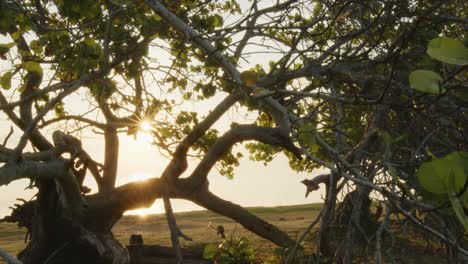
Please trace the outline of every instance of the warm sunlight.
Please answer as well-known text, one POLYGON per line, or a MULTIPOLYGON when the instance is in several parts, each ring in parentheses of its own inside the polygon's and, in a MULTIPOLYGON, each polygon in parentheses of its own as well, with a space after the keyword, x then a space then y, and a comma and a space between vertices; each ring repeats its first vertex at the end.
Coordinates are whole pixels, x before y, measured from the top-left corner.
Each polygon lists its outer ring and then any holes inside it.
MULTIPOLYGON (((162 205, 157 202, 159 201, 156 201, 151 207, 132 210, 125 212, 125 215, 136 215, 141 217, 145 217, 150 214, 161 213, 162 213, 162 205)), ((154 177, 154 176, 149 173, 143 172, 139 172, 132 174, 128 179, 129 182, 144 181, 154 177)))
POLYGON ((135 215, 141 217, 141 218, 145 218, 145 217, 152 212, 148 211, 150 210, 145 208, 144 209, 140 209, 132 210, 126 212, 125 215, 135 215))
POLYGON ((134 215, 144 218, 149 215, 154 214, 159 214, 164 213, 164 209, 162 201, 159 199, 160 200, 156 200, 151 207, 147 208, 143 208, 132 210, 130 210, 124 213, 126 215, 134 215))
POLYGON ((100 0, 0 0, 0 263, 30 264, 91 263, 264 263, 287 264, 316 262, 339 263, 468 263, 468 74, 467 0, 369 0, 365 1, 341 0, 148 0, 144 1, 100 0))
POLYGON ((149 179, 153 177, 150 173, 140 172, 130 175, 129 182, 139 181, 143 181, 149 179))
POLYGON ((144 120, 140 122, 140 128, 136 138, 139 141, 150 143, 154 142, 153 141, 153 137, 151 133, 152 129, 152 125, 150 121, 149 121, 144 120))
POLYGON ((152 129, 152 125, 150 121, 142 121, 140 124, 140 130, 144 132, 150 132, 152 129))

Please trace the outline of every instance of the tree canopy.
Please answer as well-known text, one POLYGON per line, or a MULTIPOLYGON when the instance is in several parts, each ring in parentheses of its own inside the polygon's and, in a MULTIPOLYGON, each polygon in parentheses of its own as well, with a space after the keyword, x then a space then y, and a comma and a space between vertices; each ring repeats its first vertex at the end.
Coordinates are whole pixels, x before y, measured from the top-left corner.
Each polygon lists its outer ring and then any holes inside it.
MULTIPOLYGON (((252 159, 267 164, 279 153, 285 153, 293 170, 310 172, 311 178, 304 182, 311 192, 320 184, 326 185, 326 200, 320 216, 319 254, 352 262, 354 245, 363 235, 366 242, 375 244, 375 262, 382 261, 381 237, 388 224, 390 214, 398 215, 447 244, 455 255, 467 255, 466 243, 468 191, 468 106, 467 67, 468 63, 466 1, 401 0, 344 1, 322 0, 251 1, 219 0, 208 1, 44 0, 1 0, 0 5, 0 42, 1 74, 0 108, 11 124, 22 132, 19 141, 8 148, 9 133, 0 149, 0 186, 27 177, 38 189, 37 199, 15 209, 8 219, 27 227, 32 239, 18 257, 24 263, 42 263, 68 240, 87 248, 94 259, 101 258, 110 263, 129 263, 128 255, 109 231, 125 211, 150 205, 156 199, 163 198, 175 249, 181 234, 172 213, 170 198, 183 198, 235 220, 248 229, 280 246, 297 248, 296 242, 284 232, 239 207, 210 193, 208 175, 215 167, 226 177, 235 177, 234 170, 243 154, 232 149, 243 143, 252 159), (161 176, 144 182, 116 186, 119 152, 119 134, 137 135, 142 123, 149 124, 153 145, 171 160, 161 176), (97 133, 105 140, 103 161, 91 156, 82 146, 81 133, 97 133), (366 230, 372 200, 386 208, 384 220, 377 219, 375 229, 366 230), (234 107, 241 117, 222 130, 214 125, 234 107), (342 246, 334 248, 330 230, 335 223, 343 227, 342 246), (185 102, 213 104, 208 113, 187 111, 185 102), (96 193, 89 194, 82 181, 91 176, 99 187, 96 193), (79 109, 64 102, 73 96, 85 99, 79 109), (187 172, 187 161, 193 157, 199 159, 194 169, 187 172), (329 174, 314 176, 314 169, 329 169, 329 174)), ((66 252, 67 262, 73 253, 66 252)))

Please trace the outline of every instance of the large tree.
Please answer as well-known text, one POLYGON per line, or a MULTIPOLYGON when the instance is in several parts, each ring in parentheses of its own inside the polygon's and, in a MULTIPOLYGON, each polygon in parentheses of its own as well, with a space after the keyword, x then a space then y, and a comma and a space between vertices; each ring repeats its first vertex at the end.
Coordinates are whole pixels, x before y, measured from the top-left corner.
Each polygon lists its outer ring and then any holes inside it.
POLYGON ((3 36, 0 51, 2 66, 0 108, 11 123, 23 132, 14 147, 0 146, 0 186, 26 177, 38 188, 37 199, 16 209, 8 220, 18 222, 29 229, 31 239, 18 257, 24 263, 73 263, 88 256, 90 263, 129 263, 128 253, 112 236, 111 229, 127 210, 150 206, 156 199, 163 198, 175 248, 181 233, 172 214, 170 198, 181 198, 233 219, 256 234, 284 248, 296 243, 283 231, 253 215, 241 207, 214 195, 209 188, 208 174, 217 165, 222 174, 231 177, 241 155, 232 151, 234 146, 244 141, 254 160, 269 162, 279 151, 287 154, 293 169, 310 172, 318 168, 326 168, 331 172, 306 181, 310 192, 323 182, 327 190, 325 205, 321 214, 320 253, 352 262, 353 244, 376 233, 376 259, 380 261, 380 237, 389 217, 373 230, 366 230, 371 199, 378 199, 385 203, 388 212, 398 212, 451 247, 457 253, 466 254, 460 234, 460 225, 448 211, 450 205, 437 205, 421 202, 421 195, 427 195, 416 179, 415 171, 423 162, 458 151, 468 151, 466 57, 459 58, 458 65, 448 65, 433 59, 425 52, 430 39, 445 35, 460 48, 456 39, 462 37, 468 26, 465 1, 374 1, 302 1, 298 0, 280 1, 217 1, 33 0, 2 0, 0 8, 0 32, 3 36), (152 124, 153 144, 171 159, 161 176, 142 183, 133 183, 117 186, 120 133, 137 134, 142 122, 152 124), (84 149, 79 134, 92 131, 101 134, 105 144, 103 161, 99 161, 84 149), (429 93, 419 86, 409 85, 410 72, 419 68, 434 70, 444 74, 439 84, 428 77, 429 93), (255 122, 233 123, 221 132, 212 126, 234 107, 255 122), (217 102, 205 116, 187 111, 178 104, 182 101, 217 102), (344 225, 341 247, 333 248, 330 242, 330 223, 344 225), (73 96, 86 97, 86 106, 72 112, 63 100, 73 96), (98 188, 97 193, 87 194, 83 179, 92 176, 98 188), (199 158, 198 163, 192 171, 187 171, 189 157, 199 158), (414 214, 421 211, 431 215, 431 221, 424 222, 414 214), (61 124, 68 124, 67 129, 46 133, 61 124))

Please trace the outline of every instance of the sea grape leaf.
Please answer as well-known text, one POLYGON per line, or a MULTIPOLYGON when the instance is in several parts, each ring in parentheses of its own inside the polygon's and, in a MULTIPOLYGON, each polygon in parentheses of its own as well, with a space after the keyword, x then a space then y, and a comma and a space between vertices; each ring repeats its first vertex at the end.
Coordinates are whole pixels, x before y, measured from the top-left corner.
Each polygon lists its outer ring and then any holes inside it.
POLYGON ((449 192, 449 185, 453 187, 457 192, 463 188, 467 179, 468 165, 468 152, 454 152, 442 158, 436 158, 429 162, 424 163, 418 168, 417 175, 418 179, 423 188, 430 192, 437 194, 445 194, 449 192), (453 176, 453 183, 449 183, 449 181, 453 176))
POLYGON ((216 254, 218 250, 218 246, 215 244, 208 244, 204 247, 203 254, 203 258, 206 259, 212 259, 216 254))
POLYGON ((26 61, 28 62, 24 62, 23 66, 25 70, 31 73, 38 74, 36 75, 42 76, 43 71, 39 63, 34 61, 26 61))
POLYGON ((449 200, 457 218, 464 227, 465 231, 468 232, 468 219, 465 215, 461 200, 457 195, 456 177, 454 173, 450 173, 449 177, 448 182, 449 200))
POLYGON ((433 58, 448 64, 463 65, 468 65, 468 48, 464 47, 463 43, 457 40, 446 37, 439 37, 431 40, 428 45, 427 54, 433 58))
POLYGON ((3 74, 0 79, 0 85, 4 88, 2 89, 9 90, 11 87, 11 81, 13 74, 12 72, 7 72, 3 74))
POLYGON ((424 92, 428 93, 437 94, 444 93, 445 89, 439 85, 442 81, 442 77, 438 74, 432 71, 424 70, 417 70, 412 72, 409 76, 409 81, 411 88, 424 92))

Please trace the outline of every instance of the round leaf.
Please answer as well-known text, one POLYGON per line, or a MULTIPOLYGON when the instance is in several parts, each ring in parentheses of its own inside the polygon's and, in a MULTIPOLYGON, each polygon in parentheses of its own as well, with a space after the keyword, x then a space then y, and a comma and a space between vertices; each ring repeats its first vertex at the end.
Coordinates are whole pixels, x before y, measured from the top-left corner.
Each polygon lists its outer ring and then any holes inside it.
POLYGON ((206 259, 212 259, 216 254, 218 250, 218 246, 214 244, 209 244, 205 246, 203 253, 203 258, 206 259))
POLYGON ((458 191, 464 186, 468 172, 468 152, 454 152, 442 158, 438 159, 434 159, 421 165, 417 172, 418 179, 423 188, 430 192, 437 194, 445 194, 451 189, 458 191))
POLYGON ((24 69, 31 73, 34 73, 38 75, 42 76, 42 69, 39 63, 32 61, 28 61, 23 64, 24 69))
POLYGON ((428 93, 437 94, 444 93, 445 89, 438 84, 442 81, 441 76, 433 71, 423 70, 417 70, 412 72, 409 76, 409 81, 411 88, 424 92, 428 93))
POLYGON ((449 64, 462 65, 468 65, 468 49, 464 47, 464 46, 460 41, 446 37, 437 37, 439 38, 432 39, 428 45, 427 54, 433 58, 438 60, 449 64))
POLYGON ((212 25, 215 27, 219 27, 223 25, 223 18, 219 15, 217 14, 213 16, 213 20, 212 25))
POLYGON ((418 179, 423 188, 432 193, 439 194, 444 194, 448 192, 444 177, 445 177, 444 169, 445 163, 440 159, 436 159, 421 165, 417 172, 418 179))
POLYGON ((31 49, 34 53, 39 54, 43 52, 43 47, 38 40, 32 40, 29 45, 31 49))
POLYGON ((0 83, 3 88, 3 89, 8 90, 11 88, 11 81, 13 74, 12 72, 5 72, 0 79, 0 83))
POLYGON ((12 43, 8 43, 6 44, 0 43, 0 58, 2 59, 6 59, 5 55, 8 51, 9 53, 10 48, 12 48, 15 44, 13 41, 12 43))

